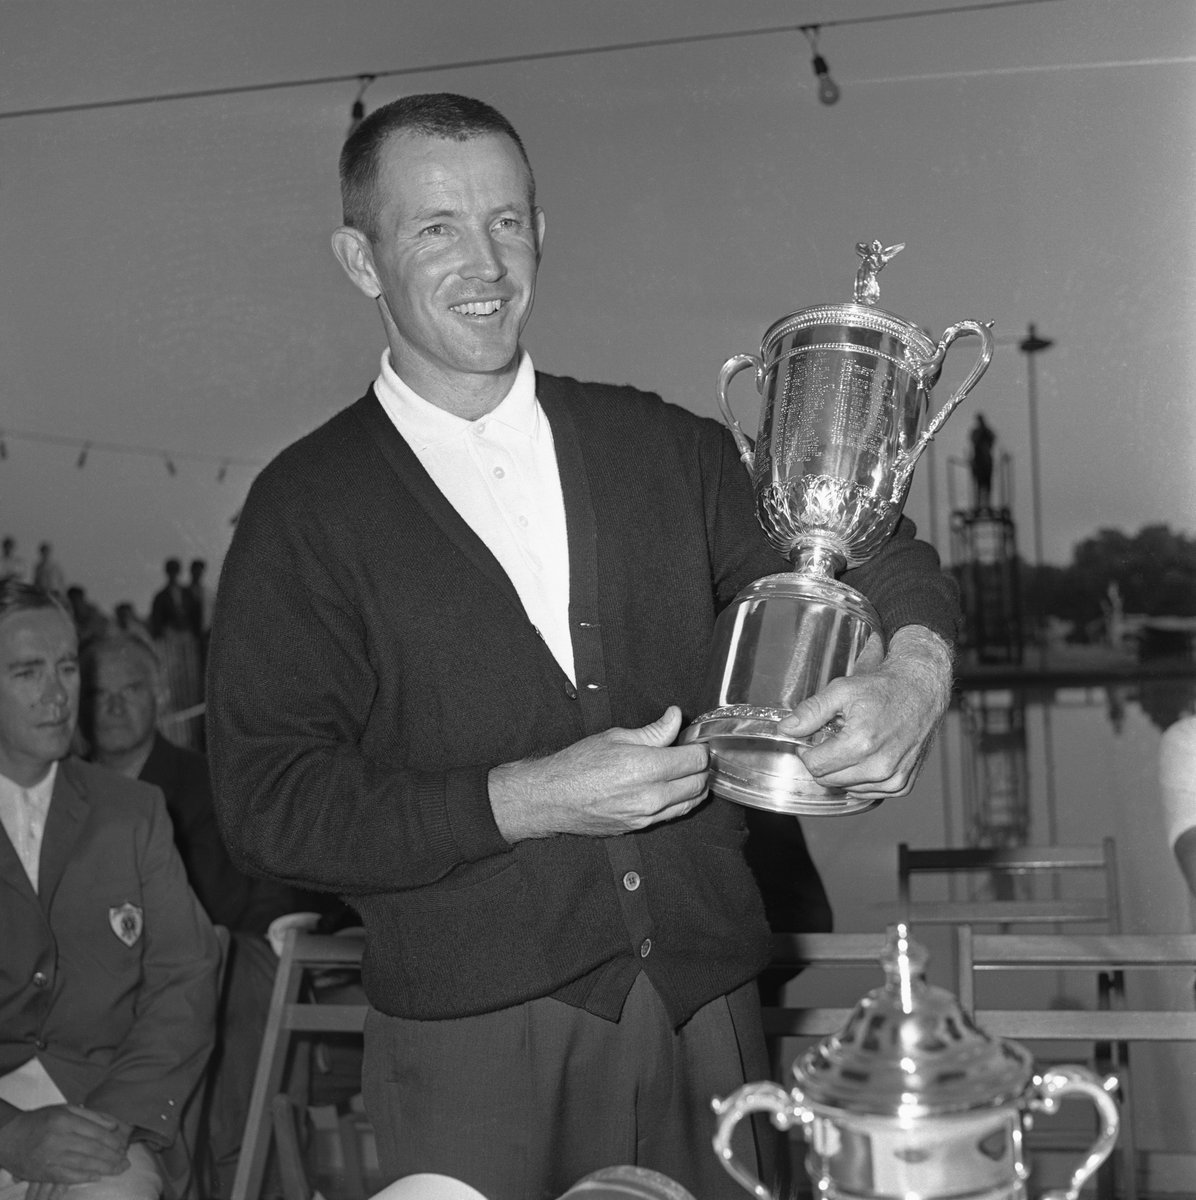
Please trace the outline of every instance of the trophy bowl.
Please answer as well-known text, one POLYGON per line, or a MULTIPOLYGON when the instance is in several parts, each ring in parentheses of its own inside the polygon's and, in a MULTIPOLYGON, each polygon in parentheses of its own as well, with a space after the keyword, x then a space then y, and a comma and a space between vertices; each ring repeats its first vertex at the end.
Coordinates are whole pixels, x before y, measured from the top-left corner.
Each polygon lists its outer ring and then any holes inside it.
POLYGON ((967 319, 950 326, 937 342, 921 328, 876 307, 878 272, 904 245, 885 247, 876 241, 856 245, 861 259, 852 303, 819 305, 784 316, 766 331, 758 355, 735 354, 721 366, 716 399, 752 480, 757 517, 770 543, 793 563, 793 571, 767 576, 744 589, 717 619, 700 714, 682 733, 681 741, 709 743, 712 791, 743 805, 803 815, 839 815, 866 810, 875 804, 818 783, 803 766, 800 751, 836 731, 832 726, 812 739, 782 736, 778 723, 799 704, 835 678, 850 675, 870 634, 882 632, 877 614, 864 596, 836 578, 843 570, 871 560, 897 526, 916 463, 934 435, 987 369, 994 347, 989 325, 967 319), (981 338, 982 351, 964 381, 931 419, 931 394, 953 342, 967 334, 981 338), (758 438, 750 442, 733 413, 726 392, 735 375, 750 368, 763 401, 758 438))

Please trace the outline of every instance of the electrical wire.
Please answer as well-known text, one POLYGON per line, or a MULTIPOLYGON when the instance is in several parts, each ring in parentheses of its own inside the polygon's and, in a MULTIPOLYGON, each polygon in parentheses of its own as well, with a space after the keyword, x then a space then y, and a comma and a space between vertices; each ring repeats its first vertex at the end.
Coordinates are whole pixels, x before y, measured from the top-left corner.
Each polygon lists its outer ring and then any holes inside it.
MULTIPOLYGON (((89 454, 94 451, 107 451, 113 453, 157 458, 163 462, 169 474, 175 474, 174 465, 176 461, 194 461, 220 464, 220 473, 217 479, 222 481, 229 466, 262 467, 267 460, 250 458, 229 454, 200 452, 99 440, 85 437, 51 434, 2 426, 0 430, 0 442, 21 441, 78 448, 80 452, 75 465, 81 469, 86 465, 89 454)), ((7 445, 3 457, 8 457, 7 445)))
POLYGON ((817 25, 822 29, 883 21, 892 21, 1058 2, 1061 0, 980 0, 976 3, 936 9, 921 9, 854 17, 844 17, 795 25, 786 25, 670 37, 428 64, 389 69, 180 91, 121 98, 0 111, 0 120, 54 115, 317 86, 348 82, 359 82, 368 76, 372 80, 421 74, 606 54, 788 33, 817 25))

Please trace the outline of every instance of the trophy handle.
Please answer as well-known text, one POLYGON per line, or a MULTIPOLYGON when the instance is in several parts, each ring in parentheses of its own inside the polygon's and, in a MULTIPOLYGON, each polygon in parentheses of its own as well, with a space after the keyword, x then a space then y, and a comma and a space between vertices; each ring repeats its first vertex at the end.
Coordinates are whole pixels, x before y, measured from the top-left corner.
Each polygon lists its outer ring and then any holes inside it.
POLYGON ((955 324, 945 331, 932 357, 923 369, 923 378, 932 384, 941 371, 949 347, 958 337, 973 334, 981 338, 982 344, 980 353, 968 376, 930 422, 918 440, 897 465, 894 495, 901 495, 910 473, 929 443, 958 405, 970 392, 988 368, 993 354, 994 342, 991 331, 992 322, 984 323, 966 319, 955 324))
POLYGON ((755 462, 754 444, 744 433, 730 406, 726 392, 732 378, 741 371, 749 367, 754 368, 757 390, 763 394, 765 372, 761 359, 754 355, 737 354, 726 360, 719 372, 716 394, 718 406, 740 452, 740 457, 750 474, 754 474, 755 462))
POLYGON ((1078 1200, 1081 1188, 1113 1151, 1119 1128, 1119 1110, 1109 1091, 1117 1086, 1115 1077, 1111 1076, 1103 1081, 1087 1068, 1073 1065, 1066 1065, 1048 1069, 1036 1080, 1028 1107, 1050 1114, 1057 1112, 1062 1098, 1067 1095, 1087 1095, 1097 1108, 1101 1130, 1082 1163, 1074 1173, 1067 1188, 1044 1193, 1042 1200, 1078 1200))
POLYGON ((783 1131, 802 1121, 805 1110, 796 1103, 792 1095, 773 1082, 763 1081, 743 1085, 724 1100, 714 1097, 711 1106, 720 1119, 713 1142, 715 1153, 726 1171, 758 1200, 773 1200, 772 1194, 751 1171, 738 1160, 731 1145, 732 1136, 739 1121, 754 1112, 767 1111, 774 1126, 783 1131))

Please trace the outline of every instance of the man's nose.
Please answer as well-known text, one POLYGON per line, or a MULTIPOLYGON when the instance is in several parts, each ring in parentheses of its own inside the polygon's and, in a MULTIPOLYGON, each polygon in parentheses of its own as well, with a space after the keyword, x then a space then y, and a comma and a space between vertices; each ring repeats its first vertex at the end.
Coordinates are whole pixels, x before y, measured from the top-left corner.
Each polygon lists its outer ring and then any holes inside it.
POLYGON ((469 236, 466 243, 462 273, 465 277, 476 278, 493 281, 501 277, 506 271, 497 245, 489 230, 474 230, 469 236))
POLYGON ((56 674, 50 676, 43 699, 46 704, 55 709, 65 708, 69 700, 69 691, 63 679, 56 674))

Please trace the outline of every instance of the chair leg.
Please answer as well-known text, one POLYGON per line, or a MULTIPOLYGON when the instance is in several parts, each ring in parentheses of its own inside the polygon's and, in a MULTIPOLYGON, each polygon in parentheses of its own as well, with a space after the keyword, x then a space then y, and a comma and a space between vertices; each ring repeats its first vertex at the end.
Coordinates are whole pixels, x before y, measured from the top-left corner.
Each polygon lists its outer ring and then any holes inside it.
POLYGON ((1137 1161, 1138 1157, 1134 1125, 1134 1111, 1131 1074, 1129 1069, 1128 1052, 1123 1051, 1124 1055, 1118 1073, 1120 1085, 1120 1126, 1118 1139, 1119 1147, 1109 1161, 1116 1161, 1117 1167, 1114 1173, 1119 1179, 1118 1195, 1120 1200, 1138 1200, 1137 1161))
POLYGON ((309 1184, 300 1143, 298 1125, 299 1111, 284 1092, 274 1096, 271 1105, 274 1134, 281 1180, 285 1200, 311 1200, 313 1190, 309 1184))
POLYGON ((367 1200, 368 1195, 361 1149, 361 1135, 363 1120, 361 1114, 349 1110, 338 1117, 338 1127, 345 1172, 345 1186, 350 1195, 361 1200, 367 1200))

